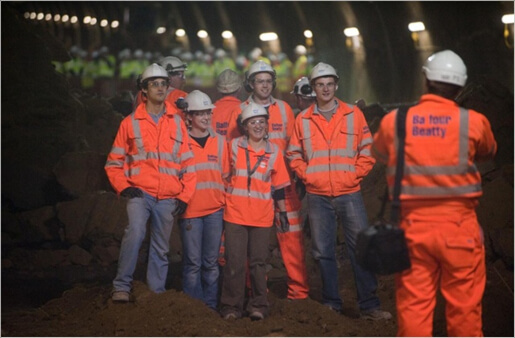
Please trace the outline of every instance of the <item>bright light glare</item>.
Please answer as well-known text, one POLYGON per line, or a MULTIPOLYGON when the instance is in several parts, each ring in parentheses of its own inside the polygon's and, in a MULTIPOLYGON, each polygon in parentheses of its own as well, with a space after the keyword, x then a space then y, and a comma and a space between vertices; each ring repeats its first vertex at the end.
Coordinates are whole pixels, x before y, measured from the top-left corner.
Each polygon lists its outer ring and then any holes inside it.
POLYGON ((67 22, 69 20, 69 16, 66 14, 65 13, 62 17, 62 22, 67 22))
POLYGON ((156 31, 157 34, 162 34, 166 32, 166 28, 164 27, 158 27, 156 31))
POLYGON ((197 36, 202 39, 205 38, 209 37, 208 36, 208 35, 207 31, 203 30, 199 30, 197 33, 197 36))
POLYGON ((276 33, 272 32, 267 32, 265 33, 261 33, 259 37, 261 41, 273 41, 278 39, 278 37, 276 33))
POLYGON ((72 16, 70 20, 71 23, 74 24, 72 23, 77 23, 78 21, 78 17, 76 16, 72 16))
POLYGON ((227 30, 226 30, 221 33, 223 34, 221 34, 224 39, 229 39, 233 37, 233 33, 231 31, 227 30))
POLYGON ((35 19, 37 16, 38 15, 34 12, 31 12, 30 15, 30 19, 35 19))
POLYGON ((44 18, 44 14, 42 13, 38 13, 37 16, 37 20, 42 20, 44 18))
POLYGON ((54 21, 56 21, 56 22, 60 21, 61 17, 59 14, 55 14, 54 17, 54 21))
POLYGON ((184 29, 178 29, 175 34, 176 34, 177 37, 183 37, 187 34, 186 33, 184 29))
POLYGON ((359 30, 355 27, 351 27, 344 29, 344 32, 345 36, 350 37, 359 36, 359 30))
POLYGON ((107 27, 108 25, 108 20, 106 19, 102 19, 100 23, 100 26, 103 27, 107 27))
POLYGON ((52 15, 49 13, 45 15, 45 20, 48 21, 52 20, 52 15))
POLYGON ((92 19, 91 17, 90 25, 95 25, 97 23, 97 19, 93 17, 92 19))
POLYGON ((24 18, 27 19, 31 18, 30 17, 30 13, 29 12, 25 12, 24 14, 24 18))
POLYGON ((425 26, 424 23, 419 21, 420 22, 413 22, 409 23, 408 27, 411 32, 418 32, 423 31, 425 30, 425 26))
POLYGON ((119 21, 117 20, 115 20, 111 22, 111 28, 117 28, 119 25, 119 21))
POLYGON ((503 23, 506 24, 514 24, 514 14, 505 14, 507 15, 503 15, 502 20, 503 23))
POLYGON ((312 38, 313 36, 313 34, 311 30, 305 30, 304 33, 305 38, 312 38))
POLYGON ((83 20, 83 23, 86 24, 87 24, 91 22, 91 17, 89 16, 85 16, 83 20))

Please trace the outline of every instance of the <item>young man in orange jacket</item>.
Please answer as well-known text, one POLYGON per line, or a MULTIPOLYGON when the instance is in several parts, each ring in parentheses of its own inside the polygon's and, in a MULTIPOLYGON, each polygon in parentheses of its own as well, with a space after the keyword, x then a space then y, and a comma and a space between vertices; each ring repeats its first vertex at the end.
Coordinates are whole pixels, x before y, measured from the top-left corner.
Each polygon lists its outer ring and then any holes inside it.
POLYGON ((322 300, 323 304, 338 312, 342 309, 342 301, 339 294, 338 279, 338 272, 335 249, 335 237, 338 224, 337 219, 343 226, 347 251, 353 267, 359 307, 362 318, 373 320, 390 319, 392 314, 380 310, 380 300, 376 294, 377 282, 374 274, 358 265, 355 256, 357 234, 368 226, 368 220, 360 189, 360 183, 373 167, 375 161, 370 154, 372 137, 364 116, 359 108, 348 104, 335 97, 339 77, 333 67, 324 63, 319 63, 310 72, 310 82, 316 93, 316 103, 296 116, 294 130, 286 153, 291 168, 305 185, 312 242, 313 257, 319 264, 323 283, 322 300))
MULTIPOLYGON (((475 208, 482 193, 480 173, 474 162, 493 159, 497 146, 489 122, 486 117, 475 111, 462 108, 454 101, 466 82, 467 76, 466 66, 460 57, 450 50, 444 50, 429 57, 423 67, 427 91, 416 105, 409 109, 406 120, 405 162, 404 173, 401 183, 401 214, 400 227, 404 228, 412 267, 396 275, 396 300, 398 323, 398 336, 433 336, 433 316, 438 288, 446 301, 447 335, 452 336, 483 336, 481 303, 486 280, 484 241, 482 231, 476 217, 475 208)), ((384 117, 374 138, 372 153, 380 161, 387 165, 387 178, 391 193, 394 179, 397 156, 395 126, 398 111, 393 111, 384 117)))
POLYGON ((136 110, 122 121, 105 165, 105 171, 115 191, 122 196, 128 198, 127 207, 129 223, 125 231, 121 244, 117 275, 113 282, 113 302, 129 302, 131 287, 141 245, 145 237, 147 220, 151 218, 151 230, 147 275, 147 282, 149 289, 157 293, 164 292, 168 268, 169 239, 171 234, 174 218, 182 213, 194 192, 196 183, 193 155, 188 146, 188 134, 185 124, 176 113, 176 108, 165 101, 168 84, 168 75, 165 69, 156 64, 152 64, 142 73, 142 91, 147 98, 136 110))

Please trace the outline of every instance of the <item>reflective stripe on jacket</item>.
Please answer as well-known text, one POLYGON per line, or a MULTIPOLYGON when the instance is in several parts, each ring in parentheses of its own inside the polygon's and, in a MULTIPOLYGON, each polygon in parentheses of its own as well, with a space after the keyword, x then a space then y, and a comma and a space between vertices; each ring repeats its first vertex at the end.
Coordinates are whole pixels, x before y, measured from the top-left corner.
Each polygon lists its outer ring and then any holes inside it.
POLYGON ((145 104, 140 104, 136 110, 122 121, 107 160, 105 168, 108 177, 114 189, 119 193, 129 186, 140 188, 158 199, 177 198, 188 203, 195 189, 196 181, 195 164, 193 156, 188 144, 189 139, 186 127, 180 117, 174 113, 175 109, 169 103, 165 102, 166 113, 159 120, 157 126, 147 112, 145 104))
POLYGON ((375 159, 371 157, 370 152, 372 137, 364 116, 361 110, 357 107, 350 105, 335 98, 338 108, 329 123, 317 110, 316 105, 311 106, 296 117, 294 130, 286 154, 291 168, 306 185, 306 191, 310 193, 328 196, 336 196, 355 192, 360 190, 360 183, 373 167, 375 159))
MULTIPOLYGON (((427 94, 422 96, 420 102, 409 110, 406 125, 405 165, 400 199, 405 200, 430 199, 450 199, 459 197, 474 198, 478 197, 482 194, 480 173, 475 165, 474 161, 492 159, 496 153, 497 147, 489 122, 485 116, 475 111, 459 107, 455 102, 436 95, 427 94)), ((374 137, 373 153, 376 158, 387 165, 387 180, 392 194, 396 163, 397 141, 395 123, 397 111, 395 110, 385 116, 381 122, 380 128, 374 137)))
POLYGON ((210 134, 204 147, 202 147, 194 140, 190 137, 189 143, 195 159, 195 171, 197 175, 196 188, 194 193, 182 218, 193 218, 205 216, 213 213, 222 208, 225 204, 225 186, 223 177, 228 177, 230 169, 229 164, 228 148, 224 137, 215 133, 214 131, 210 130, 210 134))
POLYGON ((282 153, 277 146, 269 142, 266 143, 266 148, 256 152, 247 144, 247 138, 243 136, 232 140, 229 147, 231 154, 230 162, 231 164, 231 180, 227 191, 226 200, 226 207, 224 213, 224 220, 232 223, 260 227, 269 227, 273 225, 274 217, 274 202, 272 196, 272 191, 280 189, 290 185, 290 181, 282 153), (249 188, 248 183, 248 175, 245 149, 248 149, 249 155, 250 167, 253 168, 261 155, 265 155, 256 170, 251 176, 249 188))

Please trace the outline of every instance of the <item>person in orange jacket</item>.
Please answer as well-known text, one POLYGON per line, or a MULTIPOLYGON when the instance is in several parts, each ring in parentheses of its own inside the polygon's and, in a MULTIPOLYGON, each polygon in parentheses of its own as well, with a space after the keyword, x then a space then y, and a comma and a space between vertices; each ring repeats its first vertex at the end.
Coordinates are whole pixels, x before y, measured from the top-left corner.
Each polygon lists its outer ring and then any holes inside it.
MULTIPOLYGON (((425 76, 426 91, 417 103, 408 110, 406 122, 406 138, 404 175, 401 182, 401 212, 400 227, 404 229, 411 262, 411 268, 395 275, 398 336, 432 336, 436 295, 438 288, 446 301, 447 335, 452 336, 483 336, 481 304, 486 282, 485 253, 483 233, 477 219, 475 209, 482 194, 480 172, 474 163, 493 159, 497 146, 489 121, 480 113, 460 107, 454 100, 467 82, 467 70, 463 61, 454 51, 444 50, 429 56, 422 69, 425 76)), ((372 153, 377 160, 387 165, 387 179, 391 194, 395 173, 397 145, 395 130, 397 109, 384 116, 374 139, 372 153)))
MULTIPOLYGON (((168 72, 169 86, 167 92, 166 101, 177 108, 176 101, 180 98, 187 98, 188 93, 182 90, 186 81, 185 72, 187 69, 187 65, 180 58, 173 56, 167 56, 156 62, 160 65, 168 72)), ((134 110, 138 107, 140 103, 144 102, 146 99, 141 90, 138 93, 134 102, 134 110)), ((177 109, 177 113, 184 119, 183 110, 177 109)))
POLYGON ((226 136, 230 120, 232 116, 232 111, 240 106, 241 102, 238 97, 241 89, 242 83, 239 74, 231 69, 225 69, 217 76, 216 85, 217 91, 223 96, 215 102, 215 107, 213 110, 212 121, 212 127, 214 131, 221 135, 226 136))
POLYGON ((242 126, 245 135, 230 141, 229 146, 230 151, 231 175, 226 197, 226 207, 224 211, 225 245, 226 262, 223 272, 222 292, 220 299, 220 314, 225 319, 238 319, 244 315, 244 309, 247 261, 250 273, 251 291, 246 308, 251 320, 262 320, 268 315, 269 304, 267 294, 266 263, 270 233, 274 220, 274 202, 279 209, 281 226, 288 227, 288 220, 284 201, 285 195, 284 188, 291 183, 282 152, 278 147, 266 138, 268 130, 268 112, 260 105, 251 102, 241 113, 242 126))
POLYGON ((131 286, 140 248, 146 234, 147 219, 151 219, 147 275, 147 282, 149 289, 157 293, 164 292, 168 268, 169 240, 175 218, 181 214, 194 193, 197 177, 194 168, 194 159, 188 145, 189 138, 185 124, 176 113, 176 108, 165 101, 168 78, 167 70, 156 64, 152 64, 145 69, 141 77, 142 91, 147 98, 136 110, 122 121, 105 165, 105 171, 113 188, 120 196, 128 198, 127 209, 129 223, 125 231, 121 244, 117 275, 113 282, 112 300, 116 302, 128 302, 130 298, 131 286))
POLYGON ((377 281, 373 273, 362 268, 357 263, 355 255, 356 243, 358 232, 368 227, 367 215, 360 188, 360 183, 373 167, 375 161, 370 154, 372 137, 363 113, 358 107, 349 105, 335 97, 339 78, 334 67, 320 61, 310 72, 310 82, 316 93, 316 103, 297 115, 294 128, 286 154, 291 168, 305 185, 312 244, 312 253, 320 268, 323 284, 322 303, 333 310, 341 312, 343 302, 339 294, 338 281, 338 272, 335 249, 335 237, 339 220, 343 227, 346 247, 354 273, 358 303, 362 318, 372 320, 391 319, 391 314, 380 309, 380 301, 376 293, 377 281))
POLYGON ((223 215, 225 203, 225 180, 229 175, 229 163, 227 143, 224 137, 216 133, 210 128, 212 111, 215 107, 208 95, 198 90, 193 90, 185 100, 186 106, 184 110, 190 138, 189 143, 195 158, 195 170, 197 174, 197 182, 195 192, 191 198, 186 211, 182 214, 179 222, 183 251, 182 278, 183 292, 193 298, 201 300, 210 308, 216 311, 218 306, 219 278, 220 272, 218 264, 218 258, 223 228, 223 215))
MULTIPOLYGON (((250 66, 247 81, 247 90, 252 93, 247 100, 233 112, 233 116, 230 120, 228 131, 228 139, 233 138, 241 134, 237 125, 238 120, 235 116, 239 115, 242 108, 252 103, 260 104, 266 109, 269 115, 269 128, 268 137, 269 141, 277 145, 284 155, 290 136, 293 131, 294 115, 291 107, 285 101, 276 99, 272 95, 276 81, 274 69, 267 63, 260 60, 250 66)), ((291 185, 285 188, 285 200, 289 226, 285 228, 280 226, 278 214, 276 209, 276 233, 279 246, 288 277, 288 299, 295 300, 308 298, 309 288, 305 258, 304 241, 300 212, 302 205, 296 190, 292 174, 290 172, 291 185)))

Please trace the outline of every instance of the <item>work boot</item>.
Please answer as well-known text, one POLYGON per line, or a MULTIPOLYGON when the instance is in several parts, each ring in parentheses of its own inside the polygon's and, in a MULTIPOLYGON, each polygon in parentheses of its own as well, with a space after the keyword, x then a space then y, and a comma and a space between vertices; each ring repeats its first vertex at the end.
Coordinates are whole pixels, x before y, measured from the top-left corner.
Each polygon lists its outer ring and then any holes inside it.
POLYGON ((112 301, 114 302, 121 303, 125 303, 129 302, 130 298, 130 296, 129 292, 123 291, 114 291, 112 294, 112 301))
POLYGON ((380 310, 381 309, 372 309, 374 310, 365 311, 361 311, 360 316, 363 319, 376 321, 379 320, 388 320, 392 318, 392 316, 389 312, 380 310))

